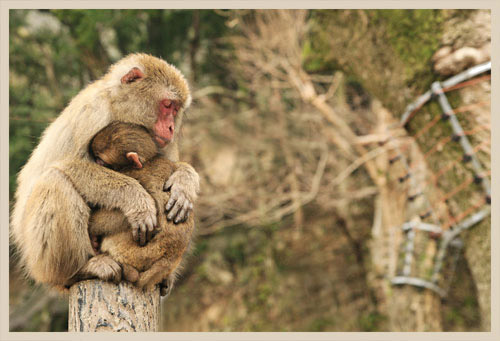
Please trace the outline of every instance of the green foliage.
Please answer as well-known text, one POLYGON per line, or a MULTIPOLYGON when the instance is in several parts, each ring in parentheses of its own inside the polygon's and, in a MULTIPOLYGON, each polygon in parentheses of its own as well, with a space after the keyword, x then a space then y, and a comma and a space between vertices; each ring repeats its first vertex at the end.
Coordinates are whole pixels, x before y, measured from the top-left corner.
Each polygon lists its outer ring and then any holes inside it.
POLYGON ((98 45, 95 43, 100 41, 99 32, 103 25, 107 25, 111 26, 115 15, 113 10, 52 10, 51 12, 64 24, 68 27, 74 40, 79 47, 97 52, 98 45))
POLYGON ((28 12, 24 10, 11 11, 9 26, 10 26, 10 43, 9 47, 10 69, 9 99, 10 105, 10 113, 9 129, 10 133, 9 158, 9 172, 10 198, 12 199, 16 186, 16 174, 38 142, 39 137, 45 128, 57 115, 64 105, 76 92, 80 85, 79 79, 68 76, 81 74, 81 70, 78 64, 74 62, 75 54, 68 36, 61 32, 42 27, 38 29, 31 27, 25 22, 28 12), (52 70, 57 78, 57 85, 51 77, 52 70))
POLYGON ((310 33, 304 45, 304 65, 310 72, 330 72, 340 69, 346 74, 356 76, 368 92, 382 101, 387 108, 396 112, 402 111, 410 99, 401 96, 401 88, 409 88, 416 95, 427 89, 429 85, 435 78, 432 69, 431 56, 437 51, 442 35, 444 22, 452 15, 456 15, 461 11, 390 9, 392 10, 316 10, 312 12, 310 33))
POLYGON ((323 69, 325 64, 323 59, 316 48, 313 48, 311 39, 309 39, 304 42, 302 54, 302 58, 304 61, 304 66, 308 71, 313 72, 317 72, 323 69))
POLYGON ((204 239, 201 239, 196 242, 194 247, 193 254, 194 256, 198 256, 202 254, 207 250, 208 246, 208 241, 204 239))
POLYGON ((361 330, 367 332, 375 331, 379 331, 380 330, 379 326, 386 318, 382 315, 378 313, 374 312, 370 312, 362 315, 359 321, 360 327, 361 330))
POLYGON ((409 10, 401 9, 393 9, 389 10, 382 10, 370 11, 374 25, 383 25, 386 29, 387 37, 389 42, 398 56, 403 62, 405 66, 406 78, 410 82, 420 81, 423 76, 427 81, 428 79, 424 76, 432 74, 430 62, 432 56, 438 48, 442 31, 442 25, 446 18, 446 14, 442 10, 428 9, 409 10))
POLYGON ((312 321, 308 329, 312 332, 317 332, 326 331, 329 326, 333 326, 335 324, 333 319, 325 318, 317 318, 312 321))
POLYGON ((229 245, 223 251, 225 259, 231 264, 238 265, 236 266, 241 266, 245 265, 245 251, 244 249, 245 245, 245 241, 244 239, 234 240, 232 239, 229 245))

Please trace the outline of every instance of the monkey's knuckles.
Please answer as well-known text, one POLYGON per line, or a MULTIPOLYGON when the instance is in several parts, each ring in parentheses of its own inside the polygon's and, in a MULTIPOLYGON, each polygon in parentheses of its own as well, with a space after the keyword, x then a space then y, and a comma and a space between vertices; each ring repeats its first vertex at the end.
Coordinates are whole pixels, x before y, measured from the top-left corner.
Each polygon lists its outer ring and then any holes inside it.
POLYGON ((188 198, 190 202, 194 202, 196 200, 197 194, 199 191, 199 175, 191 168, 181 168, 174 172, 165 183, 164 188, 165 191, 171 190, 172 194, 176 192, 182 193, 188 198))
POLYGON ((153 238, 155 229, 153 225, 151 224, 145 224, 139 223, 131 226, 132 230, 133 239, 142 246, 144 246, 147 242, 153 238))
POLYGON ((156 211, 156 207, 151 197, 151 203, 147 203, 142 205, 138 205, 138 207, 142 207, 143 210, 135 208, 135 210, 130 210, 125 214, 131 226, 133 237, 136 242, 139 242, 140 245, 144 245, 150 238, 154 230, 157 223, 156 211))
POLYGON ((196 193, 190 193, 185 189, 190 187, 188 186, 184 186, 179 183, 174 183, 171 188, 171 196, 165 208, 168 213, 167 218, 169 220, 173 220, 175 224, 186 220, 190 211, 192 210, 193 206, 193 202, 192 198, 196 196, 196 193))
POLYGON ((179 223, 179 222, 187 220, 189 207, 191 206, 190 202, 189 201, 185 201, 183 205, 174 222, 175 223, 179 223))
POLYGON ((183 204, 186 199, 184 195, 181 193, 177 192, 173 192, 171 197, 169 201, 171 201, 175 204, 170 204, 170 208, 169 213, 167 217, 168 220, 172 220, 177 217, 177 215, 180 211, 181 208, 183 204))
POLYGON ((192 206, 189 200, 183 195, 179 195, 176 199, 175 204, 171 209, 167 217, 168 220, 173 220, 175 224, 185 220, 187 216, 188 211, 188 207, 192 206))

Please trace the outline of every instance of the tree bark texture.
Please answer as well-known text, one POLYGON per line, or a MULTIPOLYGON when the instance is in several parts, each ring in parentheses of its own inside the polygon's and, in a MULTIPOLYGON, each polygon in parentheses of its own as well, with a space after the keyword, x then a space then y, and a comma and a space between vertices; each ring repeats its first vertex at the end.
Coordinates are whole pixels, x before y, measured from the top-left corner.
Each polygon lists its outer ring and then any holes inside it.
MULTIPOLYGON (((478 301, 481 314, 481 324, 484 331, 490 331, 491 287, 491 256, 490 251, 491 236, 490 232, 491 224, 489 217, 460 235, 464 240, 465 256, 470 268, 478 293, 478 301)), ((489 105, 471 107, 465 114, 458 112, 457 117, 465 131, 478 131, 469 137, 472 146, 476 148, 490 139, 488 130, 480 131, 477 127, 484 122, 489 126, 490 112, 489 105)), ((446 94, 453 108, 468 106, 481 102, 490 102, 490 83, 487 81, 468 87, 446 94)), ((480 203, 484 197, 484 193, 479 185, 471 184, 457 193, 447 202, 448 214, 455 217, 468 210, 472 206, 480 203)), ((442 193, 448 193, 459 187, 467 178, 473 176, 470 166, 461 162, 452 170, 441 177, 438 186, 442 193)), ((463 151, 457 143, 451 143, 441 151, 427 158, 435 173, 463 155, 463 151)), ((416 141, 424 152, 434 147, 443 136, 451 135, 448 122, 440 122, 425 136, 416 141)), ((433 115, 440 115, 441 111, 436 104, 431 104, 415 115, 409 126, 410 132, 413 134, 426 124, 433 115)), ((476 153, 484 169, 490 169, 490 154, 479 149, 476 153)), ((488 144, 484 149, 489 148, 488 144)))
MULTIPOLYGON (((376 158, 376 165, 381 178, 377 182, 379 193, 375 207, 375 214, 370 245, 373 263, 368 274, 369 280, 377 298, 380 313, 388 316, 386 329, 390 331, 407 332, 442 331, 440 311, 441 305, 440 297, 433 292, 406 285, 402 286, 393 286, 390 280, 401 273, 403 268, 404 250, 406 240, 402 227, 403 223, 414 220, 426 207, 426 202, 422 196, 410 202, 408 196, 416 193, 425 187, 425 179, 427 173, 422 154, 414 141, 409 143, 387 153, 382 154, 376 158), (398 178, 409 171, 404 165, 409 159, 419 165, 418 170, 411 179, 401 183, 398 178), (391 164, 389 160, 399 153, 403 153, 404 148, 405 159, 391 164)), ((412 259, 410 276, 417 277, 426 277, 426 273, 432 268, 432 260, 437 250, 434 242, 427 239, 427 234, 416 231, 415 246, 412 259)), ((377 133, 383 133, 387 127, 393 125, 395 121, 387 110, 375 102, 372 109, 378 117, 379 127, 377 133)))
POLYGON ((96 280, 88 280, 77 283, 70 288, 68 331, 73 332, 149 332, 158 331, 159 325, 160 295, 158 287, 150 291, 144 291, 127 282, 117 284, 96 280))
MULTIPOLYGON (((387 250, 387 245, 398 245, 401 240, 401 231, 391 231, 395 227, 401 225, 401 217, 393 214, 397 212, 403 212, 402 207, 398 207, 400 189, 392 187, 394 180, 391 176, 405 173, 401 168, 396 172, 397 163, 387 169, 387 188, 380 190, 381 207, 387 208, 381 214, 380 228, 374 230, 371 248, 372 255, 377 258, 378 267, 374 267, 373 279, 378 279, 372 282, 379 297, 379 302, 383 302, 382 312, 388 315, 389 331, 440 331, 440 299, 433 293, 415 288, 393 287, 387 282, 394 274, 394 250, 387 250), (385 253, 385 257, 380 256, 385 253)), ((472 276, 477 288, 482 330, 489 331, 491 327, 491 244, 490 218, 487 218, 461 235, 465 248, 465 256, 471 270, 472 276)), ((436 186, 426 185, 421 186, 433 203, 433 208, 438 216, 443 228, 447 229, 447 222, 450 216, 458 217, 472 206, 480 202, 483 194, 480 187, 473 184, 458 192, 445 203, 439 202, 439 198, 459 187, 468 177, 473 176, 469 167, 461 162, 456 164, 453 169, 442 176, 436 186)), ((431 154, 424 163, 416 154, 409 155, 413 165, 424 164, 435 174, 457 160, 463 155, 463 151, 457 144, 449 143, 434 153, 429 153, 443 138, 452 134, 448 122, 439 122, 422 137, 415 140, 421 153, 431 154)), ((490 102, 490 87, 488 81, 473 87, 462 89, 448 95, 454 108, 467 106, 481 101, 490 102)), ((435 103, 431 103, 417 113, 409 125, 409 136, 414 135, 432 119, 443 111, 435 103)), ((471 131, 478 126, 474 119, 490 117, 489 106, 470 108, 468 115, 458 114, 458 118, 466 131, 471 131)), ((420 252, 413 260, 419 260, 421 255, 425 254, 425 259, 419 263, 414 262, 412 266, 412 274, 424 274, 415 277, 425 277, 425 270, 430 268, 425 263, 435 255, 436 250, 432 243, 426 243, 430 247, 424 253, 420 252)), ((469 137, 474 147, 488 140, 484 132, 469 137)), ((490 169, 489 161, 484 152, 480 161, 485 169, 490 169)), ((411 220, 410 210, 415 214, 425 209, 407 209, 405 220, 411 220)), ((413 174, 423 176, 422 168, 413 174)), ((416 187, 412 193, 418 192, 416 187)))
POLYGON ((465 239, 465 256, 468 262, 478 293, 478 300, 481 316, 481 324, 483 331, 491 331, 491 224, 488 218, 488 221, 484 221, 473 228, 467 235, 465 239))
POLYGON ((393 292, 390 298, 391 304, 391 309, 389 309, 389 319, 390 323, 389 330, 394 331, 423 332, 435 332, 442 331, 441 314, 440 310, 441 304, 441 298, 435 293, 427 289, 423 289, 412 286, 407 285, 399 287, 394 287, 393 292))

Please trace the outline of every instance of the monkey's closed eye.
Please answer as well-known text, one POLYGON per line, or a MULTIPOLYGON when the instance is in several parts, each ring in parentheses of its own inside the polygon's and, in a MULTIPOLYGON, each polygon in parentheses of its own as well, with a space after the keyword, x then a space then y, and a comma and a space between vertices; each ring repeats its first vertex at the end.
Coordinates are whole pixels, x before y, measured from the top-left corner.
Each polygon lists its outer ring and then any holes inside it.
POLYGON ((108 163, 107 165, 101 158, 96 156, 95 159, 96 163, 102 166, 107 167, 108 167, 108 163))

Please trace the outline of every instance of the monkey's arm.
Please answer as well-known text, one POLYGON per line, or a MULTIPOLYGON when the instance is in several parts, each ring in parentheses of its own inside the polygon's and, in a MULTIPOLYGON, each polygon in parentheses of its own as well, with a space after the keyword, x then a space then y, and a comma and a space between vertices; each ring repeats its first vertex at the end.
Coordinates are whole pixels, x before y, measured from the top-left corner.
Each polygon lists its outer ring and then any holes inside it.
POLYGON ((140 184, 137 180, 106 168, 87 160, 70 160, 59 162, 53 166, 64 173, 70 180, 75 188, 88 203, 110 209, 119 209, 124 213, 131 226, 134 239, 142 245, 145 244, 147 236, 152 234, 157 221, 156 214, 156 208, 154 200, 140 184))
POLYGON ((165 190, 170 190, 171 194, 170 198, 165 207, 166 211, 168 212, 167 219, 172 220, 176 223, 182 222, 187 219, 199 192, 199 176, 192 166, 183 162, 176 162, 176 170, 167 180, 164 187, 165 190))

